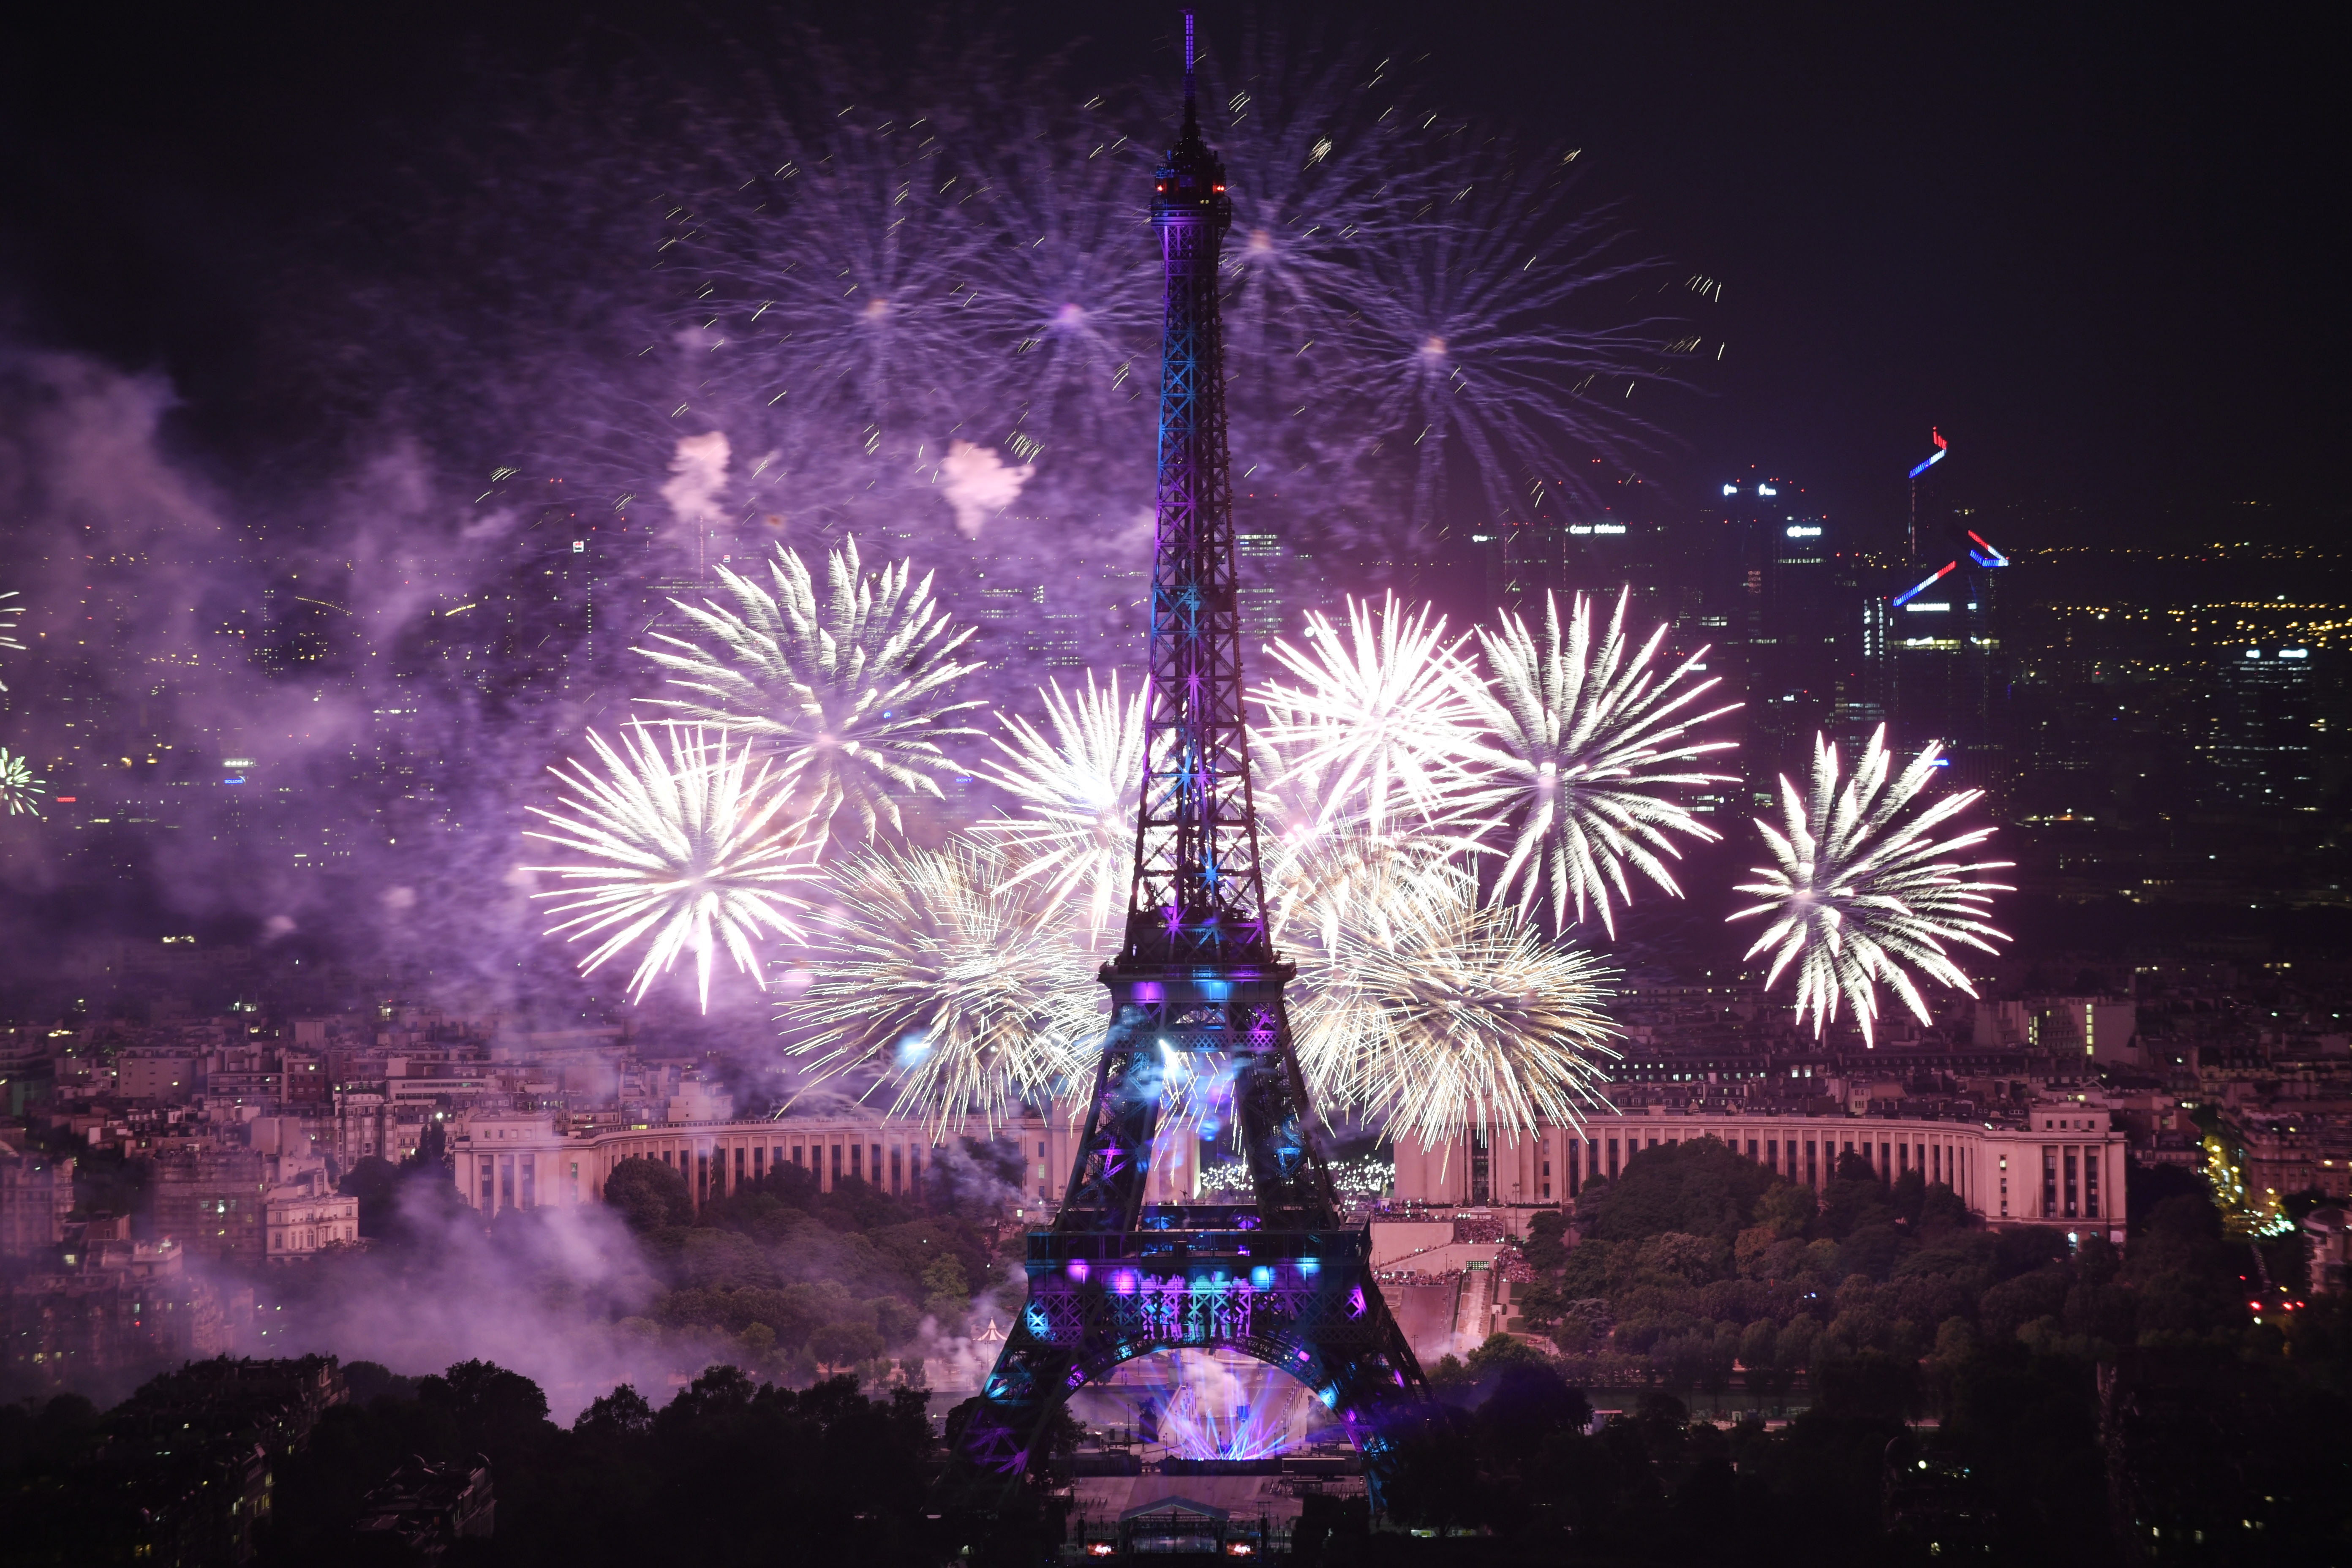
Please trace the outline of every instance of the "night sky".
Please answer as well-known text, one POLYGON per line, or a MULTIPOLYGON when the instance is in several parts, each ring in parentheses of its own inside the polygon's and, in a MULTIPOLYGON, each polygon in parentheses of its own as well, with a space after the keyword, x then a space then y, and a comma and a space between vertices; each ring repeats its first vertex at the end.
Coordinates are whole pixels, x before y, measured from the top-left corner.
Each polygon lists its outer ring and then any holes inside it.
MULTIPOLYGON (((1718 324, 1734 344, 1705 398, 1683 402, 1667 421, 1684 444, 1657 465, 1671 495, 1696 500, 1717 475, 1755 463, 1801 478, 1834 511, 1891 518, 1931 422, 1957 441, 1985 499, 2026 507, 2077 538, 2210 537, 2216 516, 2281 537, 2319 536, 2343 513, 2333 451, 2347 410, 2329 363, 2343 333, 2331 252, 2346 142, 2327 122, 2318 41, 2282 12, 2218 19, 2180 9, 1599 6, 1484 4, 1443 7, 1282 7, 1296 34, 1360 14, 1364 36, 1409 58, 1425 49, 1444 97, 1585 152, 1593 194, 1616 198, 1646 247, 1727 284, 1718 324)), ((709 37, 757 19, 649 5, 572 15, 544 7, 409 6, 361 13, 159 10, 136 25, 54 10, 20 29, 0 88, 0 321, 21 346, 73 348, 172 376, 186 398, 179 437, 232 468, 267 467, 282 409, 250 347, 274 308, 285 258, 320 243, 326 215, 382 184, 413 141, 487 108, 488 84, 576 57, 719 86, 709 37)), ((1013 33, 1045 48, 1088 39, 1081 59, 1114 77, 1166 63, 1172 29, 1153 7, 1007 6, 1013 33)), ((1244 13, 1212 4, 1202 24, 1213 40, 1244 13)))

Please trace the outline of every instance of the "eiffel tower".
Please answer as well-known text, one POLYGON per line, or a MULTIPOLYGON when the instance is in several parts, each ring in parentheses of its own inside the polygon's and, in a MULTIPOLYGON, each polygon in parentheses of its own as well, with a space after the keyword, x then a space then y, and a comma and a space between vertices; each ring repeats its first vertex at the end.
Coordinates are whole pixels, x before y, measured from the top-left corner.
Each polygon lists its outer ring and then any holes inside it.
POLYGON ((1134 877, 1121 951, 1099 973, 1113 999, 1090 1108, 1065 1200, 1051 1226, 1028 1235, 1028 1297, 959 1441, 945 1488, 959 1507, 1003 1507, 1023 1495, 1055 1413, 1075 1390, 1136 1358, 1178 1348, 1231 1348, 1301 1381, 1341 1421, 1363 1455, 1375 1498, 1392 1467, 1383 1415, 1425 1397, 1423 1376, 1371 1275, 1369 1230, 1344 1226, 1328 1168, 1314 1142, 1282 993, 1296 970, 1276 952, 1268 934, 1246 743, 1219 306, 1219 247, 1232 217, 1222 163, 1201 138, 1194 102, 1192 14, 1186 14, 1185 115, 1181 138, 1156 172, 1151 215, 1164 251, 1165 311, 1149 671, 1151 698, 1134 877), (1245 1155, 1255 1202, 1224 1206, 1144 1204, 1167 1082, 1186 1058, 1221 1058, 1231 1067, 1234 1128, 1245 1155))

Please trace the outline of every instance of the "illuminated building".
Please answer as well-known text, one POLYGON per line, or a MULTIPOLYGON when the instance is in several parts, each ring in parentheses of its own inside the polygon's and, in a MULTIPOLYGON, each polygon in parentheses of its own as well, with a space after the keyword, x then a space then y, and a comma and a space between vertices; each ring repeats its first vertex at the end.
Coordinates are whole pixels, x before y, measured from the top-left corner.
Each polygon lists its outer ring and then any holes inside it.
POLYGON ((1820 1193, 1835 1175, 1840 1158, 1853 1154, 1890 1183, 1910 1171, 1950 1186, 1969 1210, 1990 1224, 2107 1233, 2119 1245, 2124 1238, 2129 1138, 2105 1111, 2057 1101, 2000 1122, 1899 1117, 1685 1111, 1656 1106, 1591 1115, 1580 1128, 1549 1128, 1480 1154, 1467 1131, 1447 1147, 1400 1137, 1396 1146, 1395 1201, 1401 1205, 1543 1205, 1569 1201, 1593 1179, 1613 1180, 1636 1152, 1712 1138, 1789 1180, 1820 1193))
POLYGON ((1972 510, 1956 496, 1948 440, 1931 430, 1932 452, 1911 469, 1910 565, 1901 584, 1885 600, 1884 687, 1893 738, 1899 751, 1912 753, 1931 742, 1941 742, 1954 784, 1998 789, 2007 782, 2005 720, 2010 676, 2001 641, 2000 594, 2009 557, 1979 532, 1972 510))
POLYGON ((1807 768, 1816 732, 1848 741, 1863 740, 1881 715, 1881 704, 1866 679, 1872 627, 1858 584, 1856 559, 1843 531, 1810 501, 1801 485, 1783 477, 1726 480, 1711 501, 1717 513, 1707 565, 1700 637, 1712 645, 1708 673, 1722 678, 1728 700, 1742 700, 1746 734, 1740 752, 1751 793, 1777 801, 1777 775, 1807 768))
POLYGON ((2200 743, 2216 804, 2316 811, 2322 789, 2315 744, 2325 732, 2319 701, 2321 666, 2328 651, 2300 644, 2273 642, 2223 649, 2216 656, 2215 700, 2210 735, 2200 743))
MULTIPOLYGON (((897 1117, 855 1107, 815 1114, 794 1112, 773 1118, 662 1121, 629 1127, 568 1133, 549 1114, 485 1111, 459 1116, 449 1146, 458 1194, 487 1217, 509 1209, 574 1206, 602 1201, 605 1181, 622 1161, 644 1158, 679 1172, 697 1207, 789 1168, 807 1174, 824 1193, 855 1180, 895 1197, 919 1198, 946 1153, 930 1129, 918 1118, 897 1117)), ((995 1142, 1020 1150, 1022 1207, 1045 1212, 1066 1184, 1075 1155, 1076 1133, 1057 1116, 1016 1117, 1001 1129, 995 1142)), ((1147 1195, 1157 1203, 1188 1196, 1195 1178, 1193 1151, 1188 1143, 1152 1170, 1147 1195)))
POLYGON ((1602 511, 1571 521, 1510 521, 1469 537, 1485 565, 1487 603, 1539 619, 1547 593, 1563 598, 1580 589, 1590 593, 1612 592, 1634 575, 1654 541, 1654 528, 1602 511))

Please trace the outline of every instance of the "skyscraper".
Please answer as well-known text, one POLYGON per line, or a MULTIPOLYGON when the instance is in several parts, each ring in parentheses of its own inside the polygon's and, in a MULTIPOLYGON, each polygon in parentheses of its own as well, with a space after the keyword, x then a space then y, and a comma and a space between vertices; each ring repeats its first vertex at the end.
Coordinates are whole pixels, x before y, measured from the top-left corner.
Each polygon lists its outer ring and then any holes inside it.
POLYGON ((1716 647, 1709 668, 1744 702, 1745 741, 1741 752, 1750 789, 1771 796, 1777 774, 1802 771, 1817 731, 1842 738, 1875 710, 1865 682, 1868 618, 1859 584, 1857 558, 1843 533, 1795 482, 1785 478, 1767 477, 1724 481, 1707 573, 1704 631, 1716 647))
POLYGON ((2321 737, 2316 663, 2326 654, 2306 645, 2270 643, 2230 650, 2219 658, 2210 737, 2200 746, 2217 805, 2316 811, 2323 790, 2315 742, 2321 737))
POLYGON ((2000 595, 2009 557, 1979 532, 1972 510, 1958 496, 1946 438, 1931 430, 1932 452, 1910 470, 1909 581, 1886 598, 1885 683, 1892 736, 1901 749, 1915 751, 1932 741, 1943 744, 1954 784, 1999 791, 2007 782, 2005 717, 2010 676, 2000 637, 2000 595))

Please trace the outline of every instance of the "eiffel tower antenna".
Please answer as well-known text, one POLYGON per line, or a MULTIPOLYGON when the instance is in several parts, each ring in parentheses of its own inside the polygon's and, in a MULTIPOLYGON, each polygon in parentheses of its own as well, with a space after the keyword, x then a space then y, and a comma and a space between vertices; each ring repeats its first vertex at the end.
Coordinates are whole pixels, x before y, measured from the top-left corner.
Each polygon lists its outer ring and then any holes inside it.
POLYGON ((1423 1373, 1381 1298, 1370 1268, 1369 1230, 1345 1228, 1327 1165, 1315 1145, 1283 995, 1293 971, 1269 940, 1247 745, 1219 303, 1219 248, 1233 218, 1223 163, 1201 138, 1194 101, 1192 16, 1186 13, 1186 113, 1180 137, 1155 173, 1150 217, 1160 242, 1164 285, 1163 353, 1148 662, 1150 701, 1133 877, 1121 950, 1099 973, 1113 1004, 1075 1166, 1053 1226, 1028 1237, 1029 1296, 962 1434, 944 1487, 954 1506, 999 1508, 1020 1496, 1054 1411, 1077 1388, 1138 1356, 1181 1348, 1233 1348, 1273 1364, 1311 1388, 1358 1443, 1377 1496, 1391 1464, 1382 1417, 1424 1396, 1423 1373), (1234 1121, 1255 1194, 1246 1205, 1146 1205, 1166 1079, 1178 1058, 1221 1058, 1231 1067, 1234 1121))
POLYGON ((1184 14, 1184 132, 1188 140, 1197 132, 1197 123, 1195 91, 1195 13, 1188 9, 1184 14))

